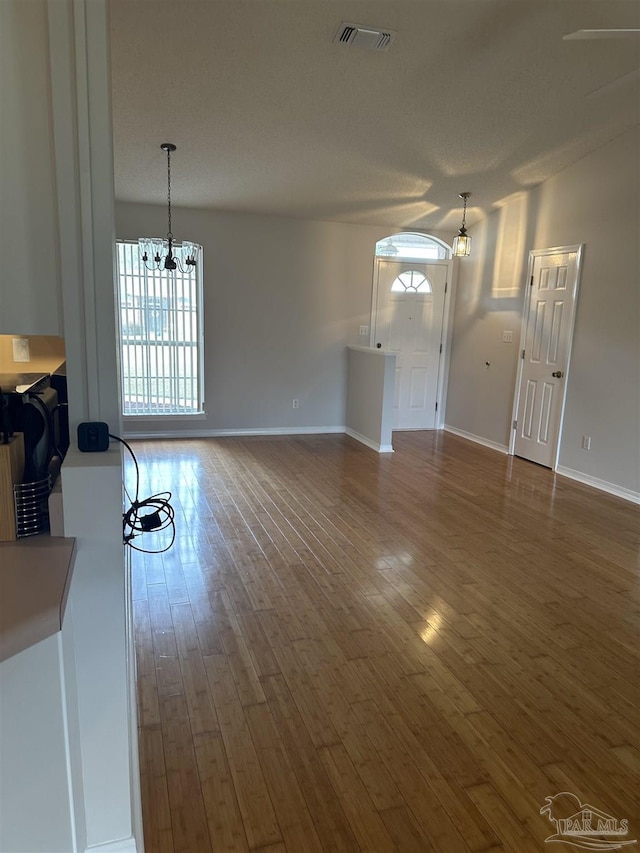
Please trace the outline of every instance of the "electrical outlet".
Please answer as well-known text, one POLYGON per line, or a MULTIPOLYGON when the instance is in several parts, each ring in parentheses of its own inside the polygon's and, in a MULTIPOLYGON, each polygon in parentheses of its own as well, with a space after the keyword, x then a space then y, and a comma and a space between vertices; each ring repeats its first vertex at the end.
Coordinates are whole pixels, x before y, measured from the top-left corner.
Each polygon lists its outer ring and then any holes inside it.
POLYGON ((297 399, 293 399, 292 404, 292 408, 296 409, 299 408, 299 400, 297 399))
POLYGON ((591 449, 591 438, 592 437, 583 435, 582 438, 582 449, 584 449, 588 451, 591 449))
POLYGON ((513 331, 509 330, 507 331, 503 331, 502 336, 502 342, 513 342, 513 331))
POLYGON ((13 362, 30 362, 30 357, 29 342, 28 338, 12 338, 13 362))
POLYGON ((359 330, 359 336, 365 336, 369 334, 369 326, 367 325, 360 325, 359 330))

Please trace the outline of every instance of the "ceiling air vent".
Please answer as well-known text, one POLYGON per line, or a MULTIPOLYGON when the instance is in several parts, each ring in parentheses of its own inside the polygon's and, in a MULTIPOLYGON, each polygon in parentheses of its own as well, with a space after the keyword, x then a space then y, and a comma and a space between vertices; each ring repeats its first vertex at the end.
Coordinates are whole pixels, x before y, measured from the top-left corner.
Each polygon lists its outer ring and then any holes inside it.
POLYGON ((382 51, 387 51, 396 33, 389 30, 381 30, 376 28, 357 25, 349 23, 342 23, 334 39, 334 43, 361 47, 369 50, 382 51))

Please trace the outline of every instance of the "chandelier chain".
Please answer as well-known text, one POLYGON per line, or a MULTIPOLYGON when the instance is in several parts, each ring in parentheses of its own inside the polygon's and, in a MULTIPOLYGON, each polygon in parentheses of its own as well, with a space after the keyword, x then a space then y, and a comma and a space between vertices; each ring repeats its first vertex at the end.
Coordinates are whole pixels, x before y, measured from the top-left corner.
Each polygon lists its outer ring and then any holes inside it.
POLYGON ((171 201, 171 165, 170 161, 171 155, 171 149, 168 147, 167 152, 168 163, 167 167, 168 189, 167 199, 168 201, 168 232, 167 236, 170 241, 173 237, 172 230, 171 201))
POLYGON ((172 230, 171 181, 171 153, 176 151, 176 144, 166 142, 161 144, 160 148, 167 153, 167 211, 168 229, 166 240, 159 240, 152 238, 139 238, 139 246, 140 260, 148 270, 165 270, 171 272, 179 269, 181 273, 188 274, 197 267, 197 246, 188 240, 177 246, 176 254, 174 254, 174 238, 172 230), (166 254, 162 257, 161 252, 166 254))

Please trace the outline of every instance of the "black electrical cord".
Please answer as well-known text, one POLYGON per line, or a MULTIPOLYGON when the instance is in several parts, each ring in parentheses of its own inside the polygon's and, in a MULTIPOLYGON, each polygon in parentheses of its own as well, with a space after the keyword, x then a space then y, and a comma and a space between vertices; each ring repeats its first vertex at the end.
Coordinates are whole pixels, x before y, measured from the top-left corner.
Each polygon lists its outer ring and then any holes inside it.
MULTIPOLYGON (((56 411, 64 409, 68 409, 68 403, 57 403, 55 407, 50 411, 50 416, 52 425, 53 447, 56 454, 63 460, 66 452, 62 452, 60 448, 55 444, 55 423, 53 420, 56 411)), ((59 432, 61 431, 60 424, 60 420, 58 419, 59 432)))
POLYGON ((119 442, 127 449, 134 463, 136 475, 135 497, 132 499, 125 485, 124 489, 130 504, 123 514, 123 543, 136 551, 149 554, 162 553, 170 549, 174 542, 176 534, 175 523, 175 512, 170 503, 171 492, 162 492, 141 500, 139 498, 140 474, 138 462, 132 449, 126 441, 118 436, 109 433, 110 438, 119 442), (132 540, 144 533, 159 532, 171 528, 171 540, 166 547, 155 550, 141 548, 133 544, 132 540), (152 510, 141 515, 141 510, 152 510))
POLYGON ((62 455, 55 442, 55 432, 53 416, 58 406, 51 411, 47 406, 38 392, 28 392, 27 396, 31 402, 36 403, 41 412, 46 423, 47 439, 47 456, 46 463, 47 465, 56 454, 62 459, 62 455))

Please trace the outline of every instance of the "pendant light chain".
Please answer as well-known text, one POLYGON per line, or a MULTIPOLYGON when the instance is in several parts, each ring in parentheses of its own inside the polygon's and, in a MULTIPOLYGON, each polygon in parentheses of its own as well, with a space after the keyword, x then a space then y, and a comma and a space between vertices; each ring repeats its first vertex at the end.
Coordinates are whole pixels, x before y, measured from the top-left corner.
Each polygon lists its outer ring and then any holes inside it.
POLYGON ((463 199, 463 213, 461 226, 453 242, 452 249, 452 253, 453 257, 463 257, 470 254, 471 242, 471 237, 467 234, 466 223, 466 214, 468 197, 472 194, 469 192, 459 193, 459 197, 463 199))

